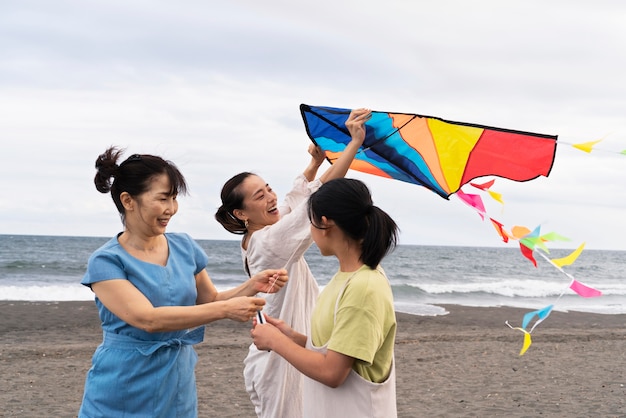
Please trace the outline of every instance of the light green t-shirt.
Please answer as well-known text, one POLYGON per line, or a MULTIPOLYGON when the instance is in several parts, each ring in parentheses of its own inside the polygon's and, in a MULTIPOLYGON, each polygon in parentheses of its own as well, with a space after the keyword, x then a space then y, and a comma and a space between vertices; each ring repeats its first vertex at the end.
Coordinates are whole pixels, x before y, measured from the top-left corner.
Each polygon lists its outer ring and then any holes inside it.
POLYGON ((326 286, 319 296, 312 317, 311 341, 316 346, 322 346, 328 343, 327 349, 355 358, 353 369, 366 380, 378 383, 384 382, 389 373, 392 362, 396 330, 396 322, 391 287, 382 268, 374 270, 365 265, 355 272, 338 272, 326 286), (334 317, 337 298, 343 292, 336 311, 336 320, 334 317), (349 279, 348 285, 343 289, 349 279))

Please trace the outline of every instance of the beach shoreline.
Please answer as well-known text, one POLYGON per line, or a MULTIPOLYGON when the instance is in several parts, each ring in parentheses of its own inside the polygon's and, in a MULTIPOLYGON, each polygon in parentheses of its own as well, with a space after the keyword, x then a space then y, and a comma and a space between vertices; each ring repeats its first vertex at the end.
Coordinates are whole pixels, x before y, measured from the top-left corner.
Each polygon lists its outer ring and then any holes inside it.
MULTIPOLYGON (((612 315, 575 312, 554 312, 532 333, 533 343, 525 355, 519 356, 524 334, 506 327, 504 321, 518 327, 527 309, 500 307, 487 308, 441 305, 450 313, 436 316, 417 316, 397 312, 398 324, 395 352, 397 371, 397 400, 399 417, 433 416, 589 416, 626 417, 626 315, 612 315)), ((0 417, 76 416, 81 400, 84 381, 94 351, 102 337, 94 301, 45 302, 0 301, 0 366, 3 378, 0 384, 0 402, 4 407, 0 417)), ((199 358, 196 370, 200 417, 254 417, 254 411, 245 392, 242 373, 243 361, 250 343, 249 332, 250 324, 223 320, 209 324, 206 329, 204 342, 195 346, 199 358)))

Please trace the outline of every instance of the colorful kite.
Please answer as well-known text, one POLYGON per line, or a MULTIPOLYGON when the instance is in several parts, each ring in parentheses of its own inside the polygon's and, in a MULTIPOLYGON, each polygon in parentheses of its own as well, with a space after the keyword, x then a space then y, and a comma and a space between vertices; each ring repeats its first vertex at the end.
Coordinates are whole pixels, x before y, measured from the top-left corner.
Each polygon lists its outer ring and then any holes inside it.
MULTIPOLYGON (((453 194, 476 211, 483 220, 487 217, 505 243, 517 240, 522 254, 536 266, 535 251, 572 280, 557 300, 569 289, 584 297, 600 296, 601 292, 583 284, 562 269, 564 265, 572 264, 582 251, 584 244, 567 257, 551 260, 543 253, 549 253, 546 242, 569 240, 556 233, 540 234, 540 226, 532 231, 525 227, 515 226, 508 233, 502 223, 488 215, 480 195, 461 191, 461 187, 468 184, 478 189, 500 203, 504 204, 501 194, 491 190, 494 180, 482 184, 471 181, 482 176, 496 176, 518 181, 526 181, 549 175, 554 161, 558 136, 525 132, 466 123, 453 122, 434 117, 413 114, 372 111, 372 117, 365 123, 366 135, 362 149, 358 152, 350 168, 362 172, 421 185, 448 199, 453 194)), ((312 106, 301 104, 300 109, 307 133, 311 140, 323 150, 331 164, 337 159, 351 139, 345 124, 351 109, 312 106)), ((524 343, 519 355, 523 355, 532 343, 531 334, 537 325, 548 317, 555 305, 551 304, 539 310, 527 313, 523 319, 521 327, 513 327, 506 321, 506 326, 524 332, 524 343), (530 330, 526 329, 535 316, 538 318, 530 330)), ((567 144, 577 149, 590 153, 599 140, 576 144, 567 144)), ((626 149, 620 153, 626 155, 626 149)))
MULTIPOLYGON (((475 178, 486 176, 496 176, 518 181, 527 181, 542 176, 548 176, 553 165, 557 143, 557 136, 532 133, 466 123, 452 122, 437 118, 413 114, 372 111, 372 117, 365 123, 366 135, 363 148, 356 156, 351 168, 358 171, 421 185, 428 188, 446 199, 475 178)), ((300 108, 307 132, 311 140, 323 150, 331 163, 336 160, 351 139, 345 124, 351 110, 347 109, 313 106, 302 104, 300 108)))

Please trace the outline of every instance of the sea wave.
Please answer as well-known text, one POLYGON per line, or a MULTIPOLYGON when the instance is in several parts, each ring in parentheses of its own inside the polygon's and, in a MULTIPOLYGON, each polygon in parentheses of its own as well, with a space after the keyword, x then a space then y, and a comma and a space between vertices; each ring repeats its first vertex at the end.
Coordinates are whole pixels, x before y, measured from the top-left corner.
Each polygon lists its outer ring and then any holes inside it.
MULTIPOLYGON (((539 298, 556 296, 567 293, 571 293, 574 291, 569 290, 569 283, 564 283, 546 282, 534 280, 524 280, 506 279, 498 282, 445 283, 405 283, 406 286, 417 288, 425 293, 434 295, 445 294, 466 294, 483 293, 508 297, 518 297, 539 298)), ((595 286, 593 287, 601 291, 603 295, 626 295, 626 283, 605 283, 601 286, 595 286)))
MULTIPOLYGON (((597 298, 582 298, 569 289, 570 278, 551 266, 540 262, 536 268, 522 257, 518 250, 501 248, 406 246, 400 246, 384 260, 383 265, 391 284, 397 311, 423 315, 445 314, 437 305, 448 304, 471 306, 511 306, 527 308, 540 308, 559 299, 554 309, 609 313, 626 313, 626 265, 623 261, 626 251, 586 251, 575 264, 566 268, 567 272, 589 286, 601 291, 604 296, 597 298)), ((22 236, 0 236, 0 300, 54 301, 93 300, 94 294, 80 283, 87 266, 87 260, 94 250, 106 242, 109 238, 22 236)), ((199 240, 199 243, 209 257, 208 272, 216 288, 221 291, 235 287, 245 280, 238 241, 199 240)), ((338 269, 336 257, 323 257, 314 245, 304 255, 321 288, 325 286, 338 269)))
POLYGON ((94 299, 94 293, 88 288, 79 284, 66 284, 64 285, 39 285, 17 286, 0 286, 0 300, 42 301, 85 301, 94 299))

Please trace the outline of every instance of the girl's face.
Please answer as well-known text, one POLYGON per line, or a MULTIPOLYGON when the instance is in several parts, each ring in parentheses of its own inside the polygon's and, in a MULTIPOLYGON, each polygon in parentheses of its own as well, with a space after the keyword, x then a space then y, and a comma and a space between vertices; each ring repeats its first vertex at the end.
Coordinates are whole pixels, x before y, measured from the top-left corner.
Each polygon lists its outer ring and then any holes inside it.
POLYGON ((260 229, 268 225, 272 225, 280 219, 280 213, 277 206, 277 196, 268 184, 262 179, 255 175, 249 175, 241 184, 241 191, 244 197, 243 202, 243 209, 234 212, 239 219, 248 221, 248 231, 254 231, 260 229))
POLYGON ((154 236, 163 234, 172 216, 176 214, 178 210, 177 196, 170 194, 171 188, 169 179, 166 174, 162 174, 155 177, 151 182, 149 189, 145 192, 133 199, 133 207, 132 211, 126 211, 126 223, 148 236, 154 236))

